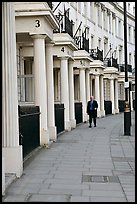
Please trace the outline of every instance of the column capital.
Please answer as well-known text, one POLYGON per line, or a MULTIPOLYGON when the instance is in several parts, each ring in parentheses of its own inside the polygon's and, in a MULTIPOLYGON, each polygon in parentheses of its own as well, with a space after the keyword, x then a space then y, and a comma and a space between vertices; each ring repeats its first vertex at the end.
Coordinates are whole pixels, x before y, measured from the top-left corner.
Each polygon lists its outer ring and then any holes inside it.
POLYGON ((59 59, 62 60, 68 60, 69 58, 69 56, 60 56, 59 59))
POLYGON ((71 58, 70 60, 69 58, 69 64, 73 64, 75 60, 71 58))
POLYGON ((46 43, 46 47, 52 47, 56 44, 55 43, 54 41, 51 41, 46 43))
POLYGON ((44 39, 48 36, 45 34, 34 34, 30 35, 33 39, 44 39))
POLYGON ((90 68, 88 67, 86 67, 86 71, 89 72, 90 72, 90 68))
POLYGON ((98 73, 94 73, 95 78, 96 77, 101 75, 98 73))
POLYGON ((84 67, 79 67, 80 72, 81 71, 84 70, 85 72, 86 68, 84 67))

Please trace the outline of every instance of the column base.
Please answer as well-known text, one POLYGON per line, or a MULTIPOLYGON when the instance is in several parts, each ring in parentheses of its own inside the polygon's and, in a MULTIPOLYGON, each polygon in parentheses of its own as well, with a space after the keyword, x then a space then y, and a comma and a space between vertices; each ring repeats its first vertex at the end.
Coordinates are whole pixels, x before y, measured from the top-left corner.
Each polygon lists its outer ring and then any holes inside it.
POLYGON ((115 112, 116 114, 115 109, 112 109, 112 113, 114 116, 115 112))
POLYGON ((65 121, 65 130, 67 131, 71 131, 71 122, 69 121, 65 121))
POLYGON ((72 129, 76 128, 76 120, 75 119, 71 119, 70 121, 71 123, 71 127, 72 129))
POLYGON ((40 145, 46 147, 48 147, 49 143, 49 131, 47 130, 42 130, 41 132, 40 141, 40 145))
POLYGON ((101 113, 101 117, 105 117, 105 110, 102 110, 101 113))
POLYGON ((5 193, 5 166, 4 157, 2 157, 2 194, 4 197, 5 193))
POLYGON ((22 149, 22 145, 15 147, 3 147, 2 149, 2 153, 4 158, 5 168, 5 173, 12 173, 16 174, 17 177, 20 177, 22 175, 23 171, 23 158, 22 149))
POLYGON ((102 114, 100 110, 97 110, 97 117, 100 118, 101 118, 102 114))
POLYGON ((83 113, 83 122, 87 122, 89 119, 89 117, 87 113, 83 113))
POLYGON ((115 109, 115 113, 118 114, 119 113, 119 109, 115 109))
POLYGON ((56 126, 51 126, 53 127, 49 127, 49 137, 51 141, 56 141, 57 139, 57 130, 56 126))

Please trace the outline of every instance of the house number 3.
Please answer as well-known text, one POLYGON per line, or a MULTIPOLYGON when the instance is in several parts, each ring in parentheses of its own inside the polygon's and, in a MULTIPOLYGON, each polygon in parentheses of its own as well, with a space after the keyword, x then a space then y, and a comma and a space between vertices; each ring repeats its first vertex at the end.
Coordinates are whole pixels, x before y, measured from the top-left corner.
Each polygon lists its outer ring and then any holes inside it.
POLYGON ((36 23, 35 27, 37 28, 40 27, 40 20, 37 20, 35 21, 36 23))

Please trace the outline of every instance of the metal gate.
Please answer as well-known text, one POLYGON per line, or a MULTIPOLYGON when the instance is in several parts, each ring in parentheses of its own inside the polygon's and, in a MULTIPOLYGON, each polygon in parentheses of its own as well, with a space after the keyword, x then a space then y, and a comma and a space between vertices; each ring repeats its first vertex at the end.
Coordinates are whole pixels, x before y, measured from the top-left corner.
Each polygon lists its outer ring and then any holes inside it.
POLYGON ((112 114, 112 102, 110 101, 104 101, 104 103, 105 115, 110 114, 112 114))
POLYGON ((57 128, 57 134, 64 131, 64 104, 54 104, 55 110, 55 125, 57 128))
POLYGON ((125 102, 125 100, 118 100, 119 110, 119 112, 124 112, 125 102))
POLYGON ((76 102, 75 105, 75 114, 76 124, 82 123, 83 119, 82 121, 82 102, 76 102))
POLYGON ((23 158, 25 158, 29 153, 40 145, 40 127, 39 122, 40 124, 39 115, 40 115, 39 108, 38 106, 19 106, 19 144, 23 146, 23 158))

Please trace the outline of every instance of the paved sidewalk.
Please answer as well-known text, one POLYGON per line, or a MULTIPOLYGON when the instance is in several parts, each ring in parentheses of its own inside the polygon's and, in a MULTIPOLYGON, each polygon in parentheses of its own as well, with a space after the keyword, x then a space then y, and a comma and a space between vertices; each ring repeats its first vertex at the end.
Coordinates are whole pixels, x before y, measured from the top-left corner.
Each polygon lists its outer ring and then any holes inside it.
POLYGON ((56 143, 52 143, 49 149, 43 148, 35 155, 25 168, 22 177, 11 183, 6 192, 6 194, 3 198, 3 202, 135 202, 135 112, 132 112, 132 117, 131 136, 123 136, 124 120, 124 113, 107 116, 103 118, 97 118, 97 127, 88 128, 88 123, 81 124, 75 129, 69 132, 66 132, 60 135, 56 143))

